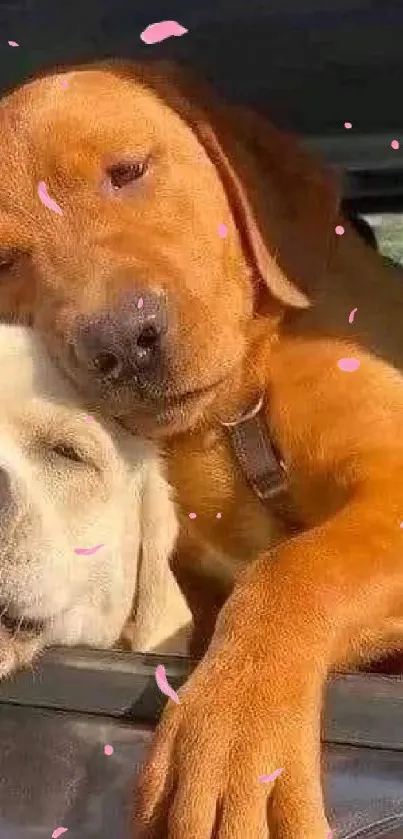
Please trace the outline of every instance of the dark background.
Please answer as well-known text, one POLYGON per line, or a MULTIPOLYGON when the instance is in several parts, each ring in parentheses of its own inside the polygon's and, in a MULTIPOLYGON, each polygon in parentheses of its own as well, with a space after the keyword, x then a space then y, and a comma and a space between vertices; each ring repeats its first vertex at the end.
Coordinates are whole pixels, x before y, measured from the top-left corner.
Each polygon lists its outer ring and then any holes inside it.
POLYGON ((346 133, 342 123, 352 121, 355 133, 372 134, 390 132, 392 140, 403 127, 402 89, 403 85, 403 0, 264 0, 129 0, 18 0, 0 3, 0 84, 4 91, 42 68, 55 64, 95 59, 106 56, 140 57, 144 55, 171 56, 194 64, 229 97, 268 109, 276 124, 311 135, 346 133), (140 41, 140 33, 149 24, 164 19, 176 20, 189 30, 188 34, 148 47, 140 41), (17 48, 9 48, 7 40, 15 40, 21 45, 17 48))

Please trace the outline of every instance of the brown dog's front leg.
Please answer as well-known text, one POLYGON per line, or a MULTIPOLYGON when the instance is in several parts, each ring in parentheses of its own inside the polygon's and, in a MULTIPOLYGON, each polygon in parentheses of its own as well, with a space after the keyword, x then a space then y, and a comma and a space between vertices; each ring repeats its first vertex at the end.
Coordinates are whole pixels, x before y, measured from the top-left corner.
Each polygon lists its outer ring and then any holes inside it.
POLYGON ((325 839, 328 829, 324 811, 320 780, 320 714, 323 689, 329 670, 357 655, 357 646, 368 632, 374 638, 389 614, 396 614, 403 595, 402 532, 399 526, 399 511, 403 502, 399 469, 374 485, 360 488, 351 503, 326 523, 295 538, 266 555, 249 568, 220 613, 213 639, 207 654, 180 693, 180 705, 167 708, 157 733, 150 760, 143 777, 135 811, 140 836, 149 839, 211 839, 264 839, 267 835, 267 813, 272 839, 325 839), (283 770, 273 784, 260 779, 278 769, 283 770))

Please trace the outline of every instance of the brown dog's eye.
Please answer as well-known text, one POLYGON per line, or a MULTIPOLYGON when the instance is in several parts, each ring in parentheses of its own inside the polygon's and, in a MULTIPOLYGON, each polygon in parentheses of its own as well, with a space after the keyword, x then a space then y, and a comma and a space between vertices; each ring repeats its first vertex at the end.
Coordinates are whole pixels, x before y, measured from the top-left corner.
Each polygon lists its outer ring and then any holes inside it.
POLYGON ((19 252, 13 249, 0 249, 0 272, 9 270, 13 268, 16 264, 20 255, 19 252))
POLYGON ((140 163, 122 163, 113 165, 107 168, 107 172, 111 185, 114 190, 119 190, 127 186, 143 177, 147 170, 148 162, 145 161, 140 163))

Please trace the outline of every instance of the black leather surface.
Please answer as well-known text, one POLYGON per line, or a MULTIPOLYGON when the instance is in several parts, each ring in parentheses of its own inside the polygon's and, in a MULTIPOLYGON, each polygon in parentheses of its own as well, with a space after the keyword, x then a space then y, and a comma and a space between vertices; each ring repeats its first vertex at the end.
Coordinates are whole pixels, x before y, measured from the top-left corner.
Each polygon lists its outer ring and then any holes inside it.
MULTIPOLYGON (((57 826, 68 827, 68 839, 129 839, 129 812, 132 777, 142 771, 145 745, 150 735, 144 728, 96 717, 8 706, 2 708, 0 716, 0 839, 35 839, 39 836, 50 836, 57 826), (110 757, 104 754, 105 744, 113 745, 114 751, 110 757)), ((389 836, 388 832, 379 833, 379 829, 399 828, 400 832, 390 835, 403 837, 403 771, 402 754, 391 750, 380 750, 337 745, 327 746, 324 760, 325 784, 331 822, 339 837, 389 836), (370 826, 377 827, 378 832, 366 833, 370 826)))
MULTIPOLYGON (((129 814, 132 778, 142 772, 145 748, 164 700, 156 687, 154 675, 157 663, 164 663, 169 681, 177 688, 186 677, 190 664, 185 660, 113 653, 53 650, 45 656, 34 677, 27 673, 0 687, 0 839, 35 839, 51 835, 57 826, 68 827, 68 839, 130 839, 129 814), (104 745, 112 745, 114 752, 109 756, 104 753, 104 745), (139 724, 138 718, 147 719, 151 725, 139 724)), ((323 774, 329 817, 339 839, 379 839, 403 839, 403 681, 399 678, 352 674, 334 679, 329 686, 323 723, 323 774)))

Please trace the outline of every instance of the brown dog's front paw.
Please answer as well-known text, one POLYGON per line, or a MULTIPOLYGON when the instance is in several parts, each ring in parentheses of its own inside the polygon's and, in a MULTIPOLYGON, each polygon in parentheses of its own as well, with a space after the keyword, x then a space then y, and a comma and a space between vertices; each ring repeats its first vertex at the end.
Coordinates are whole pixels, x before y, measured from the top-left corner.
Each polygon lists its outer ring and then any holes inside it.
POLYGON ((231 659, 217 656, 209 664, 206 658, 179 694, 180 704, 167 709, 159 726, 147 765, 136 793, 134 818, 136 839, 260 839, 268 839, 268 826, 272 839, 326 839, 329 831, 323 811, 314 733, 301 725, 300 708, 294 713, 288 702, 283 711, 273 696, 271 708, 267 702, 269 675, 260 684, 252 683, 231 659))

